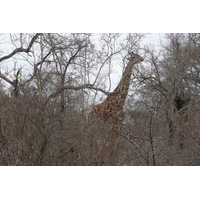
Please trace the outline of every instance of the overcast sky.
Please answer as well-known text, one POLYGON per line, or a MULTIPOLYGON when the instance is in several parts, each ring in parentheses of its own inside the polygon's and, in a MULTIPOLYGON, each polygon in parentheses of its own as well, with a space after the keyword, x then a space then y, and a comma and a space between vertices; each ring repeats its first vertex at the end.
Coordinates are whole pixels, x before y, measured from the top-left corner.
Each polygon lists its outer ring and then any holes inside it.
MULTIPOLYGON (((121 78, 123 69, 124 66, 120 66, 122 65, 118 64, 122 62, 120 60, 116 60, 116 65, 113 65, 112 72, 110 76, 111 78, 111 86, 110 88, 110 83, 107 84, 107 89, 111 88, 110 89, 110 92, 113 91, 119 82, 121 78)), ((151 34, 146 34, 146 36, 142 41, 142 46, 145 45, 149 45, 154 48, 154 47, 158 49, 160 41, 164 39, 164 33, 149 33, 151 34)), ((13 46, 9 44, 10 42, 10 38, 5 36, 5 41, 1 41, 1 49, 3 49, 5 54, 9 54, 13 49, 13 46)), ((13 61, 14 60, 10 59, 6 61, 5 61, 2 69, 0 70, 4 71, 4 69, 7 73, 9 70, 9 65, 13 70, 13 61)), ((27 66, 22 63, 21 65, 23 66, 27 66)), ((98 41, 99 40, 95 41, 98 42, 98 41)), ((25 69, 24 72, 25 74, 25 69)))
MULTIPOLYGON (((148 33, 144 39, 143 38, 142 45, 150 45, 151 47, 155 47, 155 49, 159 49, 160 45, 160 42, 164 40, 164 35, 166 34, 162 33, 150 33, 149 35, 148 33)), ((116 68, 114 65, 113 70, 113 71, 110 77, 111 77, 111 91, 113 91, 118 84, 121 78, 122 74, 123 66, 116 65, 116 68)), ((109 88, 109 84, 107 87, 109 88)), ((116 62, 118 62, 117 60, 116 62)), ((133 72, 134 74, 134 71, 133 72)))

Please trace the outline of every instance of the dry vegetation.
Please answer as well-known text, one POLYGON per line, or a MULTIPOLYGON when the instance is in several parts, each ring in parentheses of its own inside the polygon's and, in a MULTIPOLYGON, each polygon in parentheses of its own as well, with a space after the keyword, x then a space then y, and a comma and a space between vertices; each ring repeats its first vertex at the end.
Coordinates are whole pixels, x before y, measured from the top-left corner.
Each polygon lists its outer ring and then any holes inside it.
POLYGON ((164 42, 160 44, 159 50, 149 46, 140 46, 145 34, 101 34, 97 35, 89 34, 11 34, 9 35, 0 35, 0 165, 142 165, 200 165, 200 103, 199 99, 200 85, 200 34, 166 34, 164 42), (119 126, 114 141, 109 133, 109 123, 98 122, 94 124, 88 118, 88 113, 93 105, 104 99, 109 92, 110 76, 116 65, 125 66, 127 53, 133 50, 143 55, 145 61, 134 68, 128 97, 124 107, 124 120, 119 126), (97 150, 94 143, 101 143, 102 148, 97 150))

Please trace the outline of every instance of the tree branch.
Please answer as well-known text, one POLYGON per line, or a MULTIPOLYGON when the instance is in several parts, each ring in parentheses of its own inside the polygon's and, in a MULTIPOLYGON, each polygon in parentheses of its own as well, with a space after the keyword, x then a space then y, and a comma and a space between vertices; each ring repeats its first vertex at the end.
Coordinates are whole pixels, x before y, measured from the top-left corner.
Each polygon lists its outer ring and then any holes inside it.
POLYGON ((12 81, 6 77, 2 74, 0 72, 0 78, 1 78, 10 84, 13 85, 13 81, 12 81))
POLYGON ((48 54, 44 56, 43 59, 35 64, 34 63, 34 67, 33 65, 34 69, 33 73, 30 78, 23 83, 23 85, 27 84, 28 82, 32 81, 37 74, 37 67, 43 63, 45 62, 50 63, 52 62, 50 60, 46 60, 47 57, 51 54, 51 50, 47 53, 48 54))
POLYGON ((41 36, 41 33, 37 33, 32 39, 28 47, 28 48, 25 49, 21 47, 17 48, 11 53, 8 55, 4 56, 0 58, 0 62, 1 62, 12 57, 13 56, 18 53, 25 52, 25 53, 29 53, 31 48, 33 45, 33 44, 39 36, 40 34, 41 36))
POLYGON ((89 89, 96 90, 101 92, 105 94, 105 95, 109 95, 111 93, 104 91, 106 90, 104 90, 100 88, 93 87, 93 85, 91 84, 83 84, 85 85, 77 86, 66 86, 62 88, 58 88, 56 92, 55 92, 50 95, 49 96, 44 103, 46 105, 50 99, 54 98, 55 97, 60 94, 63 90, 71 89, 74 90, 89 89))

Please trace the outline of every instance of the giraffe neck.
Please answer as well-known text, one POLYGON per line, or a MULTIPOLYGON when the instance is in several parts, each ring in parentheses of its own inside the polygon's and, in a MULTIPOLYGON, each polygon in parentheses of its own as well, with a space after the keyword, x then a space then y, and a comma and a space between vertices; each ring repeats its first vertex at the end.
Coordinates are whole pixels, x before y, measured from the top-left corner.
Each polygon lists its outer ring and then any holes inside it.
POLYGON ((117 100, 119 104, 123 106, 124 102, 126 99, 128 92, 130 84, 131 76, 133 68, 133 64, 129 62, 127 65, 126 69, 125 70, 122 75, 122 77, 118 85, 114 90, 107 98, 111 101, 112 101, 112 98, 115 102, 117 100))

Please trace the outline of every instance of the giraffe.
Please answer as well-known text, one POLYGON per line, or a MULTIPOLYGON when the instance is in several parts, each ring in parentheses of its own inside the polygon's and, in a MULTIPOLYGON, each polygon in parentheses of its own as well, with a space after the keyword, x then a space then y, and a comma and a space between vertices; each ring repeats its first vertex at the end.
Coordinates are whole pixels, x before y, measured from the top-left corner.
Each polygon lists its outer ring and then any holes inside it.
MULTIPOLYGON (((139 55, 132 52, 133 53, 129 53, 129 56, 127 65, 122 75, 122 77, 118 85, 114 90, 113 92, 108 95, 104 102, 101 103, 94 106, 89 114, 89 119, 91 123, 95 122, 92 131, 94 133, 96 127, 100 127, 99 132, 98 130, 95 137, 93 133, 93 148, 96 148, 95 153, 94 153, 97 158, 97 154, 101 154, 102 153, 102 149, 106 150, 105 146, 114 146, 117 140, 117 131, 119 123, 122 122, 124 114, 123 113, 123 109, 124 103, 127 97, 130 84, 131 76, 133 70, 133 66, 138 63, 142 62, 144 59, 140 56, 139 55), (103 136, 104 140, 104 146, 99 142, 103 136), (102 147, 100 151, 100 146, 102 146, 102 147), (105 128, 104 130, 101 128, 105 128)), ((112 154, 111 153, 110 158, 112 158, 112 154)))
POLYGON ((123 109, 124 103, 128 94, 128 92, 130 84, 131 76, 133 68, 134 65, 138 63, 143 61, 143 58, 137 54, 133 53, 130 53, 130 57, 128 59, 129 61, 126 67, 124 73, 123 71, 122 77, 118 85, 114 90, 113 92, 109 94, 104 102, 96 105, 93 107, 91 113, 90 111, 90 115, 99 117, 100 118, 106 122, 107 121, 111 119, 115 120, 119 120, 122 119, 123 115, 123 109))

